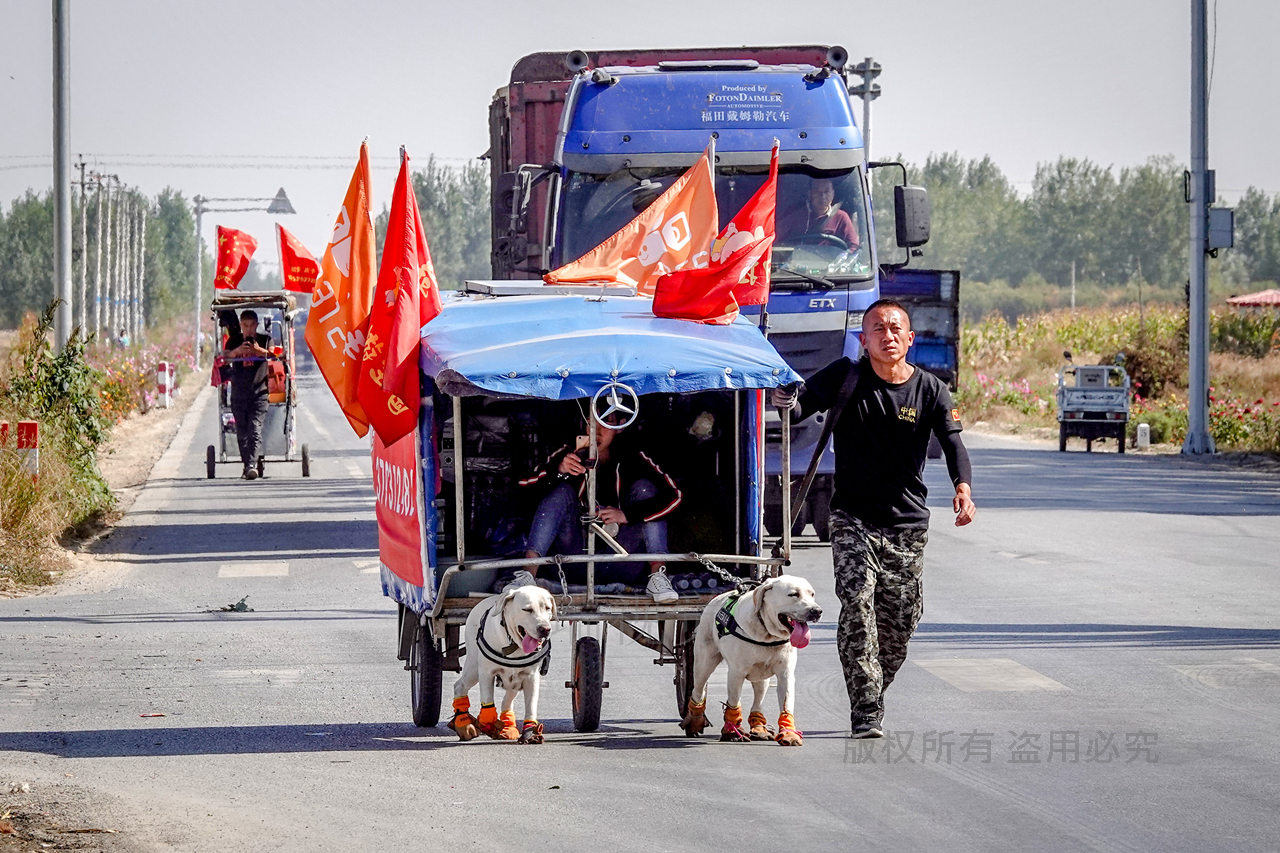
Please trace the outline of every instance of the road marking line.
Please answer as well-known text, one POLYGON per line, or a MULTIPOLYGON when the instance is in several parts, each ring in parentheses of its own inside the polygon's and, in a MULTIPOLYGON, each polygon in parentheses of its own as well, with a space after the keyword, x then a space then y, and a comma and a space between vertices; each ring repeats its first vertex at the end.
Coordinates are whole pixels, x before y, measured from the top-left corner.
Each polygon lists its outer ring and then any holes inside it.
POLYGON ((259 669, 229 669, 217 670, 213 673, 217 679, 238 684, 249 684, 268 683, 274 685, 293 685, 301 681, 303 670, 296 668, 261 668, 259 669))
POLYGON ((1280 667, 1254 658, 1241 658, 1234 661, 1195 665, 1170 665, 1178 672, 1208 687, 1217 689, 1247 687, 1280 686, 1280 667))
POLYGON ((1011 659, 999 658, 981 658, 977 659, 941 659, 915 660, 914 662, 932 674, 964 692, 1067 691, 1067 687, 1044 675, 1011 659))
POLYGON ((289 572, 288 561, 274 561, 224 563, 219 566, 218 577, 223 578, 270 577, 288 576, 289 572))

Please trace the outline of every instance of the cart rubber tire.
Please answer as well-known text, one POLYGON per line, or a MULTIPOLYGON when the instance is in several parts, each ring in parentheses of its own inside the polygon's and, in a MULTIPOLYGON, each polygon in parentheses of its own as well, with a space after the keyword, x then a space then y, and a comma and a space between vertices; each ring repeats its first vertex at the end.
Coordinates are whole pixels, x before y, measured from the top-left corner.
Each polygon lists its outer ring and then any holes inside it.
POLYGON ((442 695, 442 660, 431 635, 423 626, 419 626, 410 647, 409 665, 411 684, 412 718, 417 727, 435 727, 440 720, 442 695))
POLYGON ((1067 427, 1065 423, 1060 423, 1059 444, 1059 452, 1066 452, 1068 434, 1067 436, 1067 427))
POLYGON ((810 497, 808 501, 808 515, 813 525, 816 534, 821 542, 830 542, 831 538, 830 515, 830 496, 824 492, 810 497))
POLYGON ((216 451, 214 445, 208 445, 206 455, 206 470, 208 479, 214 479, 216 472, 216 451))
POLYGON ((303 477, 310 477, 310 465, 309 446, 304 443, 301 447, 301 473, 303 477))
POLYGON ((598 729, 601 715, 603 680, 601 652, 599 641, 594 637, 580 637, 575 648, 573 671, 572 708, 575 730, 581 732, 591 732, 598 729))
POLYGON ((265 457, 260 455, 257 459, 256 469, 260 478, 265 476, 265 457))
POLYGON ((677 703, 678 718, 682 719, 687 711, 687 703, 692 692, 694 677, 694 638, 698 622, 689 620, 676 621, 674 640, 675 648, 675 670, 674 681, 677 703))
POLYGON ((1123 424, 1118 427, 1117 434, 1118 453, 1124 454, 1126 449, 1126 428, 1123 424))
MULTIPOLYGON (((780 537, 782 533, 783 522, 781 505, 766 504, 764 508, 764 524, 767 535, 780 537)), ((809 521, 809 513, 807 505, 801 512, 792 528, 792 536, 800 535, 809 521)))

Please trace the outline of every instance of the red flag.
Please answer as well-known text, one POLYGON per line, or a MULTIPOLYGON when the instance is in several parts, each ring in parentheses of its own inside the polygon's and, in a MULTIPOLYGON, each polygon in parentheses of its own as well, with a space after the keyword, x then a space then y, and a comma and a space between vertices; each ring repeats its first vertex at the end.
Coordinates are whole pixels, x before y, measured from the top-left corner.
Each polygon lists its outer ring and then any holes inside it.
POLYGON ((368 419, 357 398, 357 385, 367 331, 375 261, 375 237, 370 215, 369 178, 370 171, 367 144, 362 142, 358 162, 336 220, 330 241, 322 257, 317 283, 312 294, 305 338, 325 379, 344 414, 359 437, 368 432, 368 419))
POLYGON ((218 250, 216 272, 214 280, 214 289, 236 289, 247 270, 252 256, 257 247, 256 239, 244 232, 218 225, 217 230, 218 250))
POLYGON ((652 295, 658 277, 675 270, 705 265, 708 259, 707 250, 714 236, 718 220, 712 167, 714 147, 710 145, 696 164, 671 185, 648 207, 616 233, 582 257, 544 275, 546 284, 582 283, 595 284, 619 283, 636 285, 639 292, 652 295))
POLYGON ((370 315, 369 330, 358 385, 358 398, 378 437, 388 446, 416 428, 420 403, 418 360, 421 327, 441 312, 441 302, 429 251, 409 173, 409 158, 404 155, 393 195, 383 253, 370 315))
POLYGON ((310 293, 314 290, 319 272, 319 264, 298 238, 277 223, 280 251, 283 284, 284 290, 310 293))
POLYGON ((776 144, 772 153, 769 176, 712 244, 710 264, 706 267, 672 272, 659 279, 652 308, 657 316, 715 324, 730 324, 737 317, 740 305, 766 304, 769 294, 769 268, 775 232, 778 148, 776 144))

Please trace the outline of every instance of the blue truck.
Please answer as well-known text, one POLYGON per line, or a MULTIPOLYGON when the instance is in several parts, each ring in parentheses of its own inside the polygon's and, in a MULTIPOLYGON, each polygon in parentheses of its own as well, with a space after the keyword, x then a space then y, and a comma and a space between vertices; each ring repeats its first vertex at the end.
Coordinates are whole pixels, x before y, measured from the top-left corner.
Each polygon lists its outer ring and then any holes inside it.
MULTIPOLYGON (((928 198, 923 189, 906 185, 904 169, 897 163, 867 163, 851 97, 847 51, 837 46, 802 46, 538 53, 520 59, 491 102, 489 119, 492 190, 492 273, 497 280, 534 279, 585 254, 632 219, 698 159, 712 136, 716 141, 716 194, 723 226, 765 180, 775 138, 780 144, 777 220, 769 301, 759 319, 777 350, 802 377, 844 354, 856 357, 862 313, 881 294, 900 298, 911 306, 918 337, 912 359, 954 383, 957 366, 958 272, 910 269, 906 263, 930 237, 928 198), (894 262, 879 258, 872 212, 870 170, 888 167, 896 178, 892 191, 894 262)), ((828 448, 797 528, 811 522, 819 538, 829 538, 826 510, 832 467, 828 448)), ((773 423, 765 509, 765 527, 776 536, 781 531, 780 422, 773 423)), ((792 471, 804 473, 822 425, 813 419, 794 428, 792 471)))

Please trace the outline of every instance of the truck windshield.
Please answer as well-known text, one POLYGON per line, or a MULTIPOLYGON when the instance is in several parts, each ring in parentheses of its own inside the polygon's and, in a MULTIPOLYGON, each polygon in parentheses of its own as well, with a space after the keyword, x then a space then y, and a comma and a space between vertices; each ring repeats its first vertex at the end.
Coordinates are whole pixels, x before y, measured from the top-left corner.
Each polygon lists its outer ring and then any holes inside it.
MULTIPOLYGON (((860 169, 821 172, 795 167, 783 167, 779 176, 773 268, 776 283, 802 283, 807 287, 810 280, 789 271, 821 277, 870 278, 872 266, 867 231, 867 212, 860 169)), ((559 264, 569 263, 597 246, 650 205, 684 172, 683 168, 630 168, 607 174, 569 172, 561 198, 559 264)), ((716 187, 721 229, 737 213, 766 179, 767 171, 758 167, 742 168, 717 168, 716 187)))

